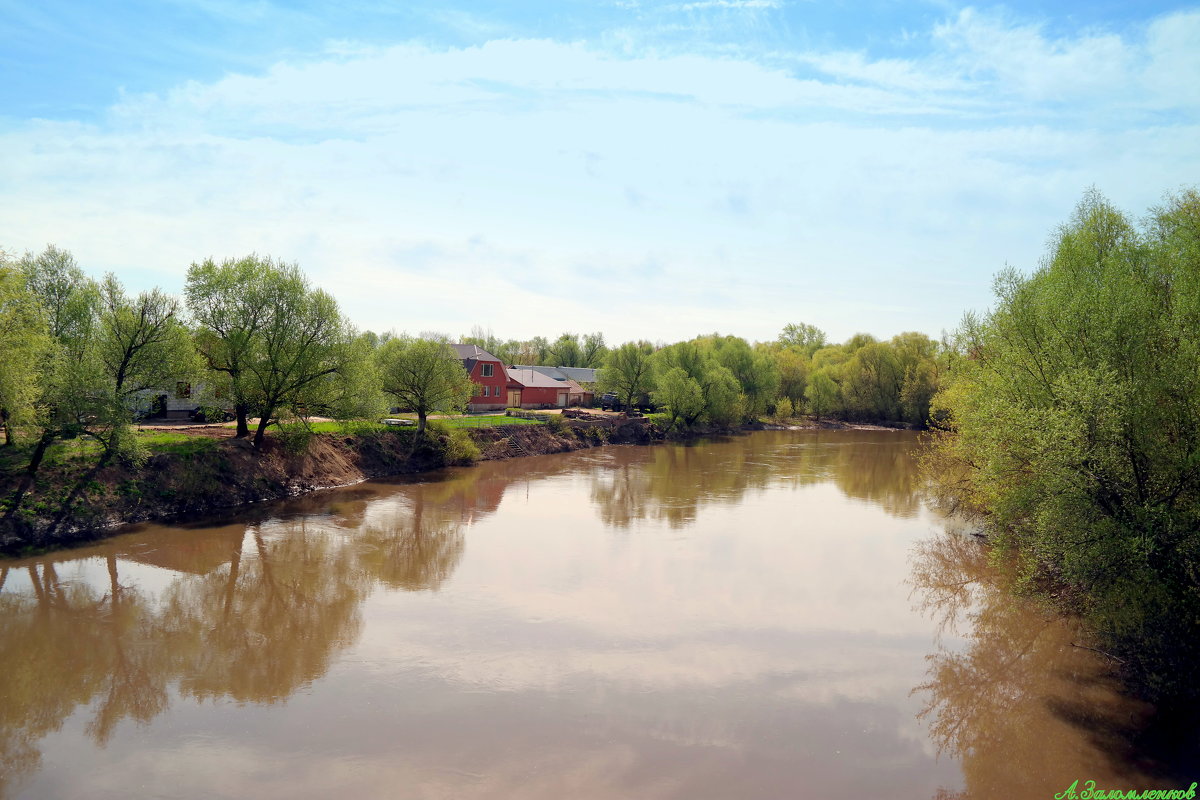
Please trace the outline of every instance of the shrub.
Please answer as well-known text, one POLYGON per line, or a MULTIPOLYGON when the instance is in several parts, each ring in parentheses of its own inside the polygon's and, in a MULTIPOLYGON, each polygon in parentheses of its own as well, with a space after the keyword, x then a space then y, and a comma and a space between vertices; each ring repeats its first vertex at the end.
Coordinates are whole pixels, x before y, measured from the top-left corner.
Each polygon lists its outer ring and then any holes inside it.
POLYGON ((445 439, 445 458, 448 463, 462 465, 474 463, 480 457, 480 449, 465 429, 452 429, 445 439))

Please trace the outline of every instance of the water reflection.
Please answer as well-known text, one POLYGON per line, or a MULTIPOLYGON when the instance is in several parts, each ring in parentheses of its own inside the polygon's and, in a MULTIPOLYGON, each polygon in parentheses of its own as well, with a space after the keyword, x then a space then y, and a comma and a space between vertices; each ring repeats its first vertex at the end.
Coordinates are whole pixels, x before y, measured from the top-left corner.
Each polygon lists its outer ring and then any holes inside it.
POLYGON ((39 558, 7 561, 0 576, 0 674, 5 675, 0 706, 0 795, 7 796, 13 786, 40 766, 39 740, 58 729, 77 708, 90 707, 85 733, 100 747, 109 743, 122 720, 146 724, 167 709, 172 687, 180 696, 268 704, 282 700, 325 675, 336 653, 353 643, 360 634, 360 606, 376 581, 405 590, 436 589, 461 559, 463 520, 494 509, 494 502, 476 509, 470 482, 414 485, 403 496, 378 503, 379 490, 354 489, 327 496, 322 504, 310 497, 278 506, 284 517, 255 511, 251 522, 185 530, 152 527, 90 547, 39 558), (158 587, 158 591, 140 589, 139 582, 158 587))
POLYGON ((927 700, 923 715, 940 750, 960 759, 966 786, 961 793, 943 793, 944 797, 963 798, 1053 797, 1075 781, 1093 780, 1102 788, 1185 788, 1195 776, 1177 773, 1148 746, 1147 738, 1162 721, 1154 718, 1154 708, 1122 694, 1111 664, 1102 655, 1079 646, 1084 635, 1073 622, 1014 598, 978 540, 956 531, 921 543, 914 552, 914 586, 924 609, 948 633, 959 629, 969 635, 965 648, 943 647, 929 657, 929 679, 915 690, 927 700))
POLYGON ((675 529, 691 524, 705 504, 740 504, 748 493, 778 486, 795 488, 832 481, 846 496, 878 505, 890 514, 907 519, 916 515, 921 503, 917 490, 921 476, 911 453, 912 437, 906 434, 874 431, 813 431, 798 439, 792 432, 764 432, 756 435, 756 447, 730 447, 728 442, 703 441, 680 447, 632 448, 615 466, 594 470, 591 497, 606 524, 625 529, 640 520, 662 520, 675 529))
MULTIPOLYGON (((923 673, 931 626, 910 608, 905 579, 911 542, 939 523, 921 508, 908 434, 859 432, 765 432, 751 437, 686 446, 615 447, 451 470, 426 482, 376 482, 267 506, 221 520, 176 527, 148 526, 97 546, 0 565, 0 789, 7 797, 23 782, 41 796, 124 796, 132 769, 148 793, 165 785, 186 796, 391 796, 399 785, 425 797, 930 797, 939 783, 957 791, 954 762, 936 762, 909 691, 923 673)), ((920 586, 941 615, 1001 636, 1001 645, 960 662, 939 654, 925 690, 936 743, 963 760, 969 796, 990 796, 988 748, 1016 748, 1019 735, 992 718, 1014 713, 1023 726, 1037 722, 1006 703, 1060 664, 1052 655, 1027 663, 1051 639, 997 611, 978 616, 977 587, 960 573, 974 552, 943 549, 922 552, 920 586), (995 686, 973 697, 971 685, 995 678, 995 686)), ((1095 674, 1079 672, 1088 691, 1111 692, 1095 674)))

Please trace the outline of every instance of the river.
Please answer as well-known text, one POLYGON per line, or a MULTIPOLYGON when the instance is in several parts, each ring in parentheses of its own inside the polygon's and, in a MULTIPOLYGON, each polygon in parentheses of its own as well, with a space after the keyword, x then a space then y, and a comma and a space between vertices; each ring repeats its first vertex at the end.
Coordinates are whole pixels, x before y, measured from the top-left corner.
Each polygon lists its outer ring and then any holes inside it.
POLYGON ((409 481, 374 481, 198 523, 142 526, 93 546, 0 564, 0 796, 16 798, 1050 798, 1078 779, 1113 788, 1178 787, 1182 774, 1147 742, 1156 710, 1121 695, 1103 656, 1077 646, 1082 637, 1066 622, 1011 600, 997 586, 977 541, 921 502, 912 433, 866 431, 786 431, 678 445, 624 446, 482 464, 409 481))

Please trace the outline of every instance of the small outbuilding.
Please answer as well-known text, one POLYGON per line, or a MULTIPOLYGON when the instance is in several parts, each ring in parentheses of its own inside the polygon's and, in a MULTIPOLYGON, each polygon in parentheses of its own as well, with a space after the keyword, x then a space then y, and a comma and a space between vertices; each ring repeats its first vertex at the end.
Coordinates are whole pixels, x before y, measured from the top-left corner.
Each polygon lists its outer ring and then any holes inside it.
POLYGON ((571 390, 565 383, 531 368, 511 367, 506 370, 508 385, 509 406, 531 409, 539 408, 564 407, 568 405, 571 390))

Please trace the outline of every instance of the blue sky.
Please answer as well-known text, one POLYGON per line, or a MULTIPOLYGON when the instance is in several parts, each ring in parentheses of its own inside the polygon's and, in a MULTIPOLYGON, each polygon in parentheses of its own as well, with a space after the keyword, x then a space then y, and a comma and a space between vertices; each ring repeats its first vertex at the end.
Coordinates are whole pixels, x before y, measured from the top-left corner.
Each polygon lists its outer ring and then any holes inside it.
POLYGON ((460 334, 479 324, 506 338, 601 329, 612 342, 642 337, 669 341, 716 330, 769 340, 788 322, 811 321, 839 341, 862 329, 884 337, 910 329, 934 334, 990 303, 990 276, 1006 265, 1035 268, 1049 234, 1091 185, 1137 216, 1168 192, 1200 183, 1200 4, 1115 2, 986 4, 724 0, 505 3, 294 3, 164 0, 116 4, 0 1, 0 246, 15 253, 57 243, 96 274, 115 270, 131 288, 180 289, 190 261, 257 251, 298 262, 361 327, 460 334))

